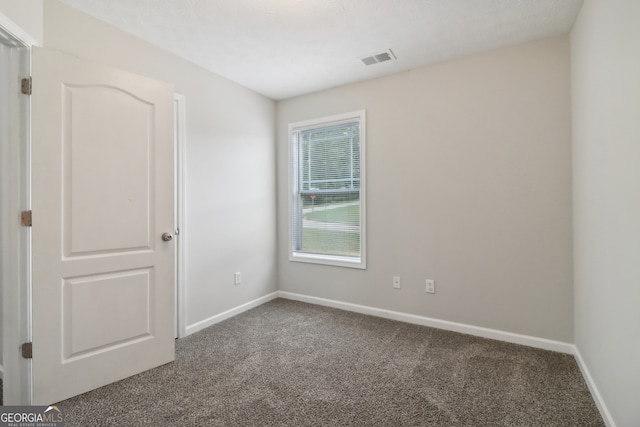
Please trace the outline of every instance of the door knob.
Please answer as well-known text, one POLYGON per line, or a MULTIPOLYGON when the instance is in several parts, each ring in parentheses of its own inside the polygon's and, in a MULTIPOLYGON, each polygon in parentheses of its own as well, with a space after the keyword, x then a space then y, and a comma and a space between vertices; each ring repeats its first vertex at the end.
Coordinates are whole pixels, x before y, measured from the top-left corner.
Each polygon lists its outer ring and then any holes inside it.
POLYGON ((171 233, 166 232, 162 234, 162 240, 166 242, 167 242, 171 241, 173 237, 171 233))

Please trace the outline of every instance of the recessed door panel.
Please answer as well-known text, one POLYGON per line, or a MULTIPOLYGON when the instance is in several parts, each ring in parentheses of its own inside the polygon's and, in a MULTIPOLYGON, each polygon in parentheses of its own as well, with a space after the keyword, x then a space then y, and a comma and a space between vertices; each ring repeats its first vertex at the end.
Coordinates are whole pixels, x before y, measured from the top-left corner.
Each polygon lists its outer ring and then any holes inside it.
POLYGON ((112 347, 130 344, 151 335, 153 322, 149 308, 153 302, 152 287, 153 280, 151 269, 140 270, 66 279, 63 284, 63 313, 64 361, 96 351, 109 351, 112 347))
POLYGON ((153 168, 151 152, 153 139, 154 105, 116 87, 100 86, 66 86, 64 90, 64 152, 63 167, 65 196, 64 220, 65 256, 74 256, 98 252, 116 252, 133 249, 150 248, 150 231, 153 227, 149 213, 154 178, 150 173, 153 168))

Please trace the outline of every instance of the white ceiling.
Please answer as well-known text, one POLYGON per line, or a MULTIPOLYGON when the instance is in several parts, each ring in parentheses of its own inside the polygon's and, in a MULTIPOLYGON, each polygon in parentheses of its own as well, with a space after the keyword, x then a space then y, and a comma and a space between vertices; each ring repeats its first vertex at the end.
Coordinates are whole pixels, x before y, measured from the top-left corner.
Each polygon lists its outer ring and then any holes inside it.
POLYGON ((60 0, 65 3, 251 89, 277 100, 358 81, 379 77, 462 56, 570 32, 583 0, 60 0), (398 60, 366 66, 358 58, 391 48, 398 60))

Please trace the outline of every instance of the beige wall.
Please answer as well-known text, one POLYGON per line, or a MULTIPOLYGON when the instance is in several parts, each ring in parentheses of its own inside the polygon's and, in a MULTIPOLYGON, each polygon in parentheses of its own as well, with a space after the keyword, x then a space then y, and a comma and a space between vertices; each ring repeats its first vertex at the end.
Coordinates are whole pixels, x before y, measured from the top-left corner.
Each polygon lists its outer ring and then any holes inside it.
POLYGON ((42 44, 43 36, 43 0, 0 0, 0 13, 4 15, 16 25, 38 44, 42 44))
POLYGON ((281 290, 572 343, 573 339, 569 42, 565 36, 492 52, 279 102, 277 108, 278 214, 278 283, 281 290), (367 116, 368 267, 366 271, 290 262, 288 258, 288 162, 287 123, 351 111, 365 108, 367 116), (436 279, 437 292, 434 296, 424 292, 425 278, 436 279), (402 276, 402 290, 392 290, 392 275, 402 276))
POLYGON ((640 79, 640 3, 635 0, 616 0, 606 1, 586 0, 571 34, 574 175, 575 319, 575 342, 617 426, 622 427, 640 426, 640 406, 638 402, 638 386, 640 379, 640 79))
POLYGON ((44 7, 44 46, 172 83, 176 91, 186 96, 187 159, 186 226, 187 326, 275 291, 275 215, 274 102, 264 97, 79 12, 55 0, 46 0, 44 7), (233 276, 234 271, 242 271, 243 285, 234 286, 233 276))

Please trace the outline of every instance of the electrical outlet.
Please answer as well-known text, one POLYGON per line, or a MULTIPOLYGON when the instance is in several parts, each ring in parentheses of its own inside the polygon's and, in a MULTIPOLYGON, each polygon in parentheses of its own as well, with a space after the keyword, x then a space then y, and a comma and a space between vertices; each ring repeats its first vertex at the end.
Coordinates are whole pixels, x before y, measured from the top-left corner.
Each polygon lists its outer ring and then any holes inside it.
POLYGON ((429 279, 427 279, 426 282, 425 292, 430 293, 435 293, 435 280, 429 279))
POLYGON ((402 288, 401 287, 401 285, 400 276, 393 276, 393 288, 398 289, 402 288))
POLYGON ((239 272, 235 272, 234 275, 234 284, 237 285, 241 284, 241 273, 239 272))

